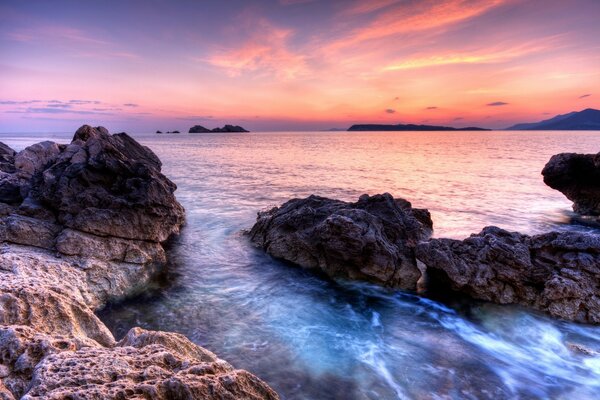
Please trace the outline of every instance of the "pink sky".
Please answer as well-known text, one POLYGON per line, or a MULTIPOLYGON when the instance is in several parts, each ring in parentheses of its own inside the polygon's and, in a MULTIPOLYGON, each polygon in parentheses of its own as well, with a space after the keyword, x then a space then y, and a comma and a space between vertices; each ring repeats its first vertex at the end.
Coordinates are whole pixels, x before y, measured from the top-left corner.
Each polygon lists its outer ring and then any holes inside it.
POLYGON ((304 0, 139 2, 9 1, 0 3, 0 132, 71 131, 83 123, 106 125, 111 131, 184 130, 197 123, 211 128, 226 123, 239 124, 253 130, 305 130, 343 128, 355 123, 418 123, 503 128, 517 122, 537 121, 557 114, 600 106, 600 1, 566 1, 460 0, 428 1, 334 1, 304 0))

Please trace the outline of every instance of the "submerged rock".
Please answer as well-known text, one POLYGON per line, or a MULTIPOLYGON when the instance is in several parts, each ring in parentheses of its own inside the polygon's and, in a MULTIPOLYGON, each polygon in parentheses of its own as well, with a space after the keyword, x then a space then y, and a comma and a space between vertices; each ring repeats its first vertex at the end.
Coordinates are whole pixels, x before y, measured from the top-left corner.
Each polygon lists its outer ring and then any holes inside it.
POLYGON ((394 198, 388 193, 374 196, 363 195, 355 204, 316 196, 291 200, 279 207, 259 214, 256 223, 250 232, 251 241, 273 256, 309 269, 320 269, 329 276, 370 281, 387 286, 415 290, 421 274, 415 262, 414 249, 418 242, 429 238, 432 232, 432 222, 428 210, 413 209, 408 201, 394 198))
POLYGON ((184 220, 184 210, 174 197, 176 186, 161 173, 161 163, 154 153, 124 133, 110 135, 106 129, 82 126, 68 146, 44 141, 17 153, 0 143, 0 399, 54 399, 75 398, 132 399, 143 398, 170 399, 174 398, 205 399, 276 399, 277 395, 264 383, 247 372, 235 370, 225 362, 177 334, 134 329, 119 344, 93 312, 109 301, 116 301, 141 291, 150 279, 167 262, 162 243, 178 232, 184 220))
POLYGON ((569 200, 573 201, 573 210, 577 213, 584 215, 600 216, 600 153, 594 154, 560 153, 562 154, 553 155, 542 171, 545 183, 552 188, 558 190, 564 194, 569 200))
POLYGON ((504 304, 522 304, 546 312, 555 317, 584 323, 600 323, 600 236, 573 232, 555 232, 533 236, 508 231, 495 227, 485 227, 481 233, 472 235, 463 241, 448 239, 434 239, 418 244, 416 252, 417 259, 425 265, 429 286, 435 290, 448 289, 466 294, 473 298, 504 304))

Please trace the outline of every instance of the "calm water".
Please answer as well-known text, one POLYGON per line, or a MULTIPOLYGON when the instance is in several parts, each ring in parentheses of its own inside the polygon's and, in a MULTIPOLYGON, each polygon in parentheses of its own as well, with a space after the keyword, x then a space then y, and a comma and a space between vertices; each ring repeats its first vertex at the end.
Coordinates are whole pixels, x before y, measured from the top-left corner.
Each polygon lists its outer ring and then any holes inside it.
MULTIPOLYGON (((153 149, 164 162, 163 172, 178 184, 177 196, 187 211, 187 226, 171 247, 172 273, 144 296, 111 307, 100 315, 119 338, 132 326, 180 332, 237 366, 250 370, 265 380, 286 399, 509 399, 518 398, 595 399, 600 397, 600 358, 572 353, 566 345, 573 342, 600 351, 600 328, 559 322, 517 307, 482 304, 442 304, 405 293, 388 291, 371 286, 329 281, 271 259, 251 246, 240 232, 252 226, 257 211, 312 193, 353 201, 362 193, 390 192, 432 212, 436 237, 463 238, 490 224, 531 234, 553 230, 590 230, 569 223, 570 203, 561 194, 544 186, 540 172, 551 155, 561 152, 597 152, 600 148, 600 132, 425 132, 329 133, 272 133, 193 135, 137 135, 139 140, 153 149)), ((4 134, 0 139, 19 149, 42 138, 4 134)), ((48 135, 64 141, 69 135, 48 135)))

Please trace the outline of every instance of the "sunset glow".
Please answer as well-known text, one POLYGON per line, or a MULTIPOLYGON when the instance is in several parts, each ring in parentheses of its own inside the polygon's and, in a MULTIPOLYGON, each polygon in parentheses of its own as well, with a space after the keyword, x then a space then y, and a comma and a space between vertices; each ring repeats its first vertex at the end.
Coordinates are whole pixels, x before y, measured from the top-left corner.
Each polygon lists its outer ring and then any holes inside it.
POLYGON ((511 0, 375 1, 268 0, 260 1, 216 1, 152 2, 3 1, 0 5, 0 132, 71 130, 86 122, 111 126, 111 130, 146 131, 187 128, 195 123, 213 127, 227 123, 241 124, 252 130, 299 130, 345 128, 354 123, 418 123, 497 128, 600 105, 600 2, 593 0, 532 2, 511 0))

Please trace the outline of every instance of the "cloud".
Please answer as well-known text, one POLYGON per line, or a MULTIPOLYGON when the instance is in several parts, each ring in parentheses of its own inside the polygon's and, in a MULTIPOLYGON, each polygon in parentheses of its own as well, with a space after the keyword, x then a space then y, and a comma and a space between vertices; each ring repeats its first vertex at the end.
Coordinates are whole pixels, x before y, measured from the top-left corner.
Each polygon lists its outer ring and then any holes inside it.
POLYGON ((101 104, 101 101, 95 100, 81 100, 75 99, 73 100, 69 100, 69 103, 72 104, 80 105, 93 104, 101 104))
POLYGON ((317 1, 315 0, 279 0, 279 3, 284 6, 288 6, 293 5, 311 3, 317 1))
POLYGON ((580 99, 586 98, 591 96, 591 94, 585 94, 578 97, 580 99))
POLYGON ((140 106, 139 105, 134 103, 126 103, 124 104, 123 105, 123 106, 127 107, 131 107, 135 108, 140 106))
POLYGON ((497 101, 495 102, 487 103, 486 106, 504 106, 509 104, 509 103, 501 101, 497 101))
POLYGON ((294 34, 294 30, 276 27, 264 18, 257 21, 249 28, 249 32, 237 32, 248 38, 236 48, 224 48, 217 51, 206 59, 201 60, 225 70, 228 75, 234 77, 239 76, 244 73, 250 72, 275 76, 279 78, 294 78, 307 72, 306 57, 291 50, 288 44, 294 34))
POLYGON ((12 105, 31 104, 44 102, 40 100, 30 100, 20 101, 6 100, 2 100, 4 101, 0 101, 0 105, 12 105))
POLYGON ((454 121, 460 121, 465 119, 462 117, 457 117, 452 120, 454 121))
POLYGON ((430 106, 425 108, 427 110, 435 110, 439 108, 436 106, 430 106))
POLYGON ((386 108, 385 113, 392 114, 396 113, 396 110, 392 109, 387 109, 386 108))

